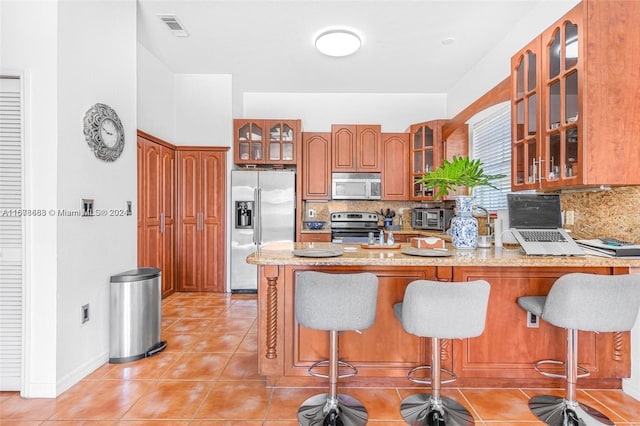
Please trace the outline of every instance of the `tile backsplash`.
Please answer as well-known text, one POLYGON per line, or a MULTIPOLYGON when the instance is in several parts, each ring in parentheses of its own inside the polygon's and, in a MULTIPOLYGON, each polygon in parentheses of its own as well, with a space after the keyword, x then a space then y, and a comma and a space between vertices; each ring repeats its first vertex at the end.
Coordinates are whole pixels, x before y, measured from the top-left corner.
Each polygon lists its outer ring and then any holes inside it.
MULTIPOLYGON (((626 186, 597 191, 567 192, 561 194, 562 210, 574 210, 574 225, 566 226, 575 238, 584 239, 592 239, 605 236, 632 241, 640 244, 640 186, 626 186)), ((403 226, 410 229, 410 211, 413 206, 425 206, 419 203, 395 201, 348 201, 343 200, 324 202, 306 202, 304 206, 303 219, 308 220, 308 209, 314 209, 316 216, 315 220, 329 221, 331 212, 344 211, 378 212, 382 209, 393 209, 397 213, 393 223, 397 226, 400 213, 400 209, 404 209, 403 218, 403 226)))

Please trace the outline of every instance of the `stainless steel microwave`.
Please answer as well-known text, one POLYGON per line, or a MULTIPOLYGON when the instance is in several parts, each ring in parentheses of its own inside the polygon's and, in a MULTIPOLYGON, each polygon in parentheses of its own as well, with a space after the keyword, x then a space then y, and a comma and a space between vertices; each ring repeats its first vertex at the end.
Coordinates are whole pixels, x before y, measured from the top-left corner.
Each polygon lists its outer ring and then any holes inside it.
POLYGON ((332 199, 337 200, 343 199, 348 200, 376 200, 381 199, 381 178, 380 173, 332 173, 332 199))
POLYGON ((435 230, 445 231, 450 225, 451 219, 453 216, 453 209, 435 208, 413 208, 411 217, 412 227, 416 229, 435 230))

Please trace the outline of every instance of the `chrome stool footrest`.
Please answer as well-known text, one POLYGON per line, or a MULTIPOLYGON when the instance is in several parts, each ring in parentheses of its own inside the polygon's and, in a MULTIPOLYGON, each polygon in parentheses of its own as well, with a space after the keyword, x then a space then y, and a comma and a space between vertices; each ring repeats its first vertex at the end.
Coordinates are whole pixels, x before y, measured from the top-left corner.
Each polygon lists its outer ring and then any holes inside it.
MULTIPOLYGON (((552 360, 543 360, 537 361, 534 365, 534 369, 540 374, 547 377, 554 378, 558 378, 565 379, 567 378, 566 374, 560 374, 548 372, 543 370, 542 366, 550 364, 561 366, 565 365, 565 361, 556 360, 552 360)), ((579 378, 590 376, 590 371, 582 366, 577 366, 578 373, 576 377, 579 378)))
MULTIPOLYGON (((413 368, 409 371, 407 375, 409 380, 415 383, 430 385, 432 384, 431 378, 419 379, 413 376, 419 371, 426 370, 431 370, 433 366, 427 365, 425 366, 418 366, 413 368)), ((444 384, 451 383, 457 380, 457 377, 452 371, 442 368, 439 370, 447 375, 451 378, 445 380, 441 380, 439 384, 444 384)))
MULTIPOLYGON (((329 367, 329 360, 322 360, 312 364, 308 369, 308 374, 315 377, 325 378, 329 378, 328 374, 319 373, 313 370, 320 367, 329 367)), ((348 362, 344 361, 338 361, 338 367, 349 368, 351 371, 337 377, 339 379, 341 379, 355 376, 358 372, 357 368, 352 364, 348 362)))

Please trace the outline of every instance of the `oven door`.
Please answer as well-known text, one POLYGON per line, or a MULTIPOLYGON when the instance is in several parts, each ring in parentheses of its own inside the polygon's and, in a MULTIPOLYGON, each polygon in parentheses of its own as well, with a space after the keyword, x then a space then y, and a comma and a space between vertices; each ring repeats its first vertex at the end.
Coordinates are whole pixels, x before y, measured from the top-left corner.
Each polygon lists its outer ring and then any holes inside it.
POLYGON ((331 236, 332 234, 332 243, 368 243, 369 240, 368 231, 356 230, 333 230, 331 236))

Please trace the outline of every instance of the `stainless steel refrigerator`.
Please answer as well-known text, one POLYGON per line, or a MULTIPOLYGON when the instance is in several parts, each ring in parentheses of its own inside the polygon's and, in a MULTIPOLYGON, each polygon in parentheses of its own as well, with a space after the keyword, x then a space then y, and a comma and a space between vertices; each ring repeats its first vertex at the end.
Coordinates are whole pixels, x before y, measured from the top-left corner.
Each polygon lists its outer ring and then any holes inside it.
POLYGON ((288 170, 273 171, 269 170, 234 170, 231 177, 232 195, 231 267, 230 288, 233 293, 252 292, 257 291, 257 266, 246 263, 246 257, 257 249, 258 245, 263 245, 270 242, 292 242, 295 238, 295 216, 296 207, 295 184, 295 172, 288 170))

